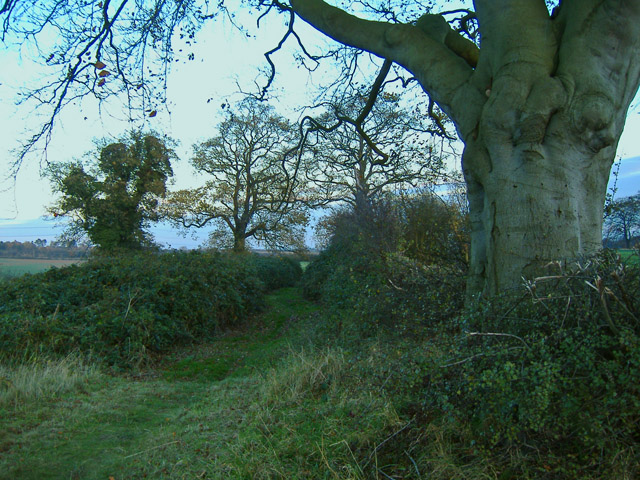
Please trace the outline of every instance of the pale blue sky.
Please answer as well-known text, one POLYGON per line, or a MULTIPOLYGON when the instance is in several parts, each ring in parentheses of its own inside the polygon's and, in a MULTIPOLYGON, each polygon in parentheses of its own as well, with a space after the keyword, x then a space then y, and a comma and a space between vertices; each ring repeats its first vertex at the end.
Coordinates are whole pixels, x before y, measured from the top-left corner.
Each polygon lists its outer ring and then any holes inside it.
MULTIPOLYGON (((193 144, 215 135, 215 126, 220 121, 221 102, 226 101, 232 104, 241 98, 238 85, 245 91, 255 91, 255 80, 262 82, 258 69, 265 67, 263 53, 268 47, 276 45, 283 30, 278 26, 257 30, 258 38, 248 39, 228 24, 216 22, 208 32, 203 32, 198 38, 198 53, 195 60, 174 68, 169 77, 167 108, 159 108, 156 117, 143 119, 147 127, 169 135, 180 142, 178 152, 183 161, 175 166, 177 187, 191 186, 195 180, 187 163, 193 144)), ((15 105, 18 91, 34 79, 42 77, 42 68, 35 65, 17 50, 0 49, 0 64, 4 65, 0 73, 0 191, 0 227, 7 222, 35 219, 43 215, 52 198, 48 180, 40 178, 40 154, 31 155, 22 167, 15 186, 6 181, 6 170, 13 157, 11 150, 16 148, 41 121, 31 107, 15 105)), ((80 106, 65 109, 59 117, 52 140, 46 155, 49 161, 68 161, 82 156, 85 152, 93 150, 93 139, 120 136, 132 126, 127 120, 126 110, 121 104, 114 102, 104 105, 100 116, 95 99, 85 98, 80 106)), ((277 106, 287 114, 293 115, 293 105, 308 103, 308 93, 315 89, 307 72, 293 67, 290 52, 278 53, 280 74, 273 92, 287 92, 277 106)))

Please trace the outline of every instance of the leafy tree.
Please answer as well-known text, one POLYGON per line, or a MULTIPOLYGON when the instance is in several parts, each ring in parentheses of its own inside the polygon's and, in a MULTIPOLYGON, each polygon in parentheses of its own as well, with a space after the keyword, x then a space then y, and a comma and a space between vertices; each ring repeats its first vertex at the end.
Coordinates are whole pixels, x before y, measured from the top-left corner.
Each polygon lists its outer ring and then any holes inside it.
MULTIPOLYGON (((324 59, 344 59, 343 78, 329 81, 335 87, 355 78, 369 59, 386 74, 392 68, 405 85, 416 81, 428 96, 416 98, 416 104, 436 103, 454 123, 459 137, 465 143, 462 164, 469 195, 471 226, 469 292, 493 294, 520 282, 522 275, 533 275, 549 261, 593 253, 601 246, 603 209, 608 177, 627 112, 640 84, 640 2, 613 0, 479 0, 461 2, 464 7, 446 12, 447 1, 391 0, 384 2, 346 0, 337 7, 322 0, 246 0, 242 3, 261 16, 281 12, 286 28, 281 42, 267 53, 269 87, 276 72, 272 55, 290 40, 301 46, 298 59, 310 68, 324 59), (298 17, 338 43, 317 53, 303 43, 305 31, 296 30, 298 17)), ((203 22, 224 11, 224 3, 105 0, 40 2, 8 0, 0 8, 2 37, 30 38, 52 30, 60 34, 49 61, 59 73, 58 81, 51 81, 32 96, 49 104, 53 118, 66 103, 88 92, 101 96, 105 85, 114 93, 125 91, 128 98, 154 99, 151 85, 164 85, 164 69, 149 74, 147 58, 168 64, 173 58, 172 39, 179 29, 189 43, 203 22)), ((34 138, 46 138, 53 124, 49 122, 34 138)), ((383 82, 377 82, 372 90, 374 98, 383 82)))
POLYGON ((276 114, 273 108, 250 97, 239 104, 236 111, 227 110, 225 119, 218 125, 218 135, 194 147, 194 156, 190 162, 196 170, 209 175, 211 179, 201 188, 181 190, 170 194, 163 206, 164 213, 176 225, 188 228, 199 228, 209 224, 215 227, 210 237, 210 245, 220 248, 232 247, 235 252, 246 251, 246 240, 252 238, 274 248, 301 248, 304 243, 304 227, 307 222, 306 209, 300 197, 300 183, 292 179, 285 168, 288 160, 295 157, 292 145, 295 131, 286 119, 276 114))
POLYGON ((627 248, 631 248, 632 244, 632 239, 640 233, 640 193, 635 195, 622 198, 618 200, 614 200, 610 203, 608 212, 605 217, 605 231, 607 239, 621 239, 627 248))
POLYGON ((71 222, 65 234, 71 238, 77 238, 86 234, 93 243, 106 250, 119 249, 138 249, 153 242, 146 230, 151 222, 159 220, 158 200, 166 194, 166 182, 173 174, 170 162, 175 156, 167 141, 150 134, 132 132, 129 138, 115 143, 102 142, 97 156, 87 167, 80 162, 52 164, 49 173, 55 191, 61 193, 61 197, 49 210, 56 217, 68 217, 71 222))

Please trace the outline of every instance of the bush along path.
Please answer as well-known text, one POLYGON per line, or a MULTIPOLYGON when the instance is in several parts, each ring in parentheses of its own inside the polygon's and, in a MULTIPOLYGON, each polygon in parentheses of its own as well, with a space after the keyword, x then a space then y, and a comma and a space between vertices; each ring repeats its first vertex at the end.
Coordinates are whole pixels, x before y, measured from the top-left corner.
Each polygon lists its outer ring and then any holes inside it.
POLYGON ((209 340, 229 329, 240 327, 263 309, 265 292, 294 284, 302 272, 298 264, 285 258, 229 255, 204 252, 172 252, 163 254, 145 253, 108 258, 98 257, 83 265, 53 270, 0 283, 0 361, 15 361, 34 355, 64 356, 72 352, 94 357, 99 362, 116 370, 126 370, 142 366, 172 347, 209 340))
POLYGON ((358 388, 341 349, 313 348, 305 338, 312 327, 317 306, 302 299, 297 288, 283 288, 267 296, 268 309, 251 325, 202 345, 183 349, 166 358, 159 367, 138 376, 108 376, 72 357, 56 362, 33 361, 31 366, 1 368, 0 401, 0 478, 11 479, 262 478, 364 478, 352 446, 373 445, 380 432, 395 428, 399 421, 390 403, 358 388))

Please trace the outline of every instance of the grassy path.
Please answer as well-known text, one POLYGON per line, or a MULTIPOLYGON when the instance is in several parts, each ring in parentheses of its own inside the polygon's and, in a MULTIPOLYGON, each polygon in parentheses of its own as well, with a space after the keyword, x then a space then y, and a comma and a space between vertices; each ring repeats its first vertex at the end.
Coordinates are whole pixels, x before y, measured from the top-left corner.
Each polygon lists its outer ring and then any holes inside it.
POLYGON ((264 435, 260 434, 260 418, 265 410, 264 405, 258 407, 270 369, 290 352, 288 335, 295 327, 295 320, 311 314, 317 307, 301 299, 297 289, 283 289, 269 296, 270 308, 251 329, 221 338, 218 342, 183 351, 163 363, 153 374, 141 379, 94 375, 78 388, 57 398, 26 400, 15 405, 0 405, 0 479, 78 479, 185 478, 250 478, 263 475, 257 470, 249 471, 247 452, 265 452, 264 435))

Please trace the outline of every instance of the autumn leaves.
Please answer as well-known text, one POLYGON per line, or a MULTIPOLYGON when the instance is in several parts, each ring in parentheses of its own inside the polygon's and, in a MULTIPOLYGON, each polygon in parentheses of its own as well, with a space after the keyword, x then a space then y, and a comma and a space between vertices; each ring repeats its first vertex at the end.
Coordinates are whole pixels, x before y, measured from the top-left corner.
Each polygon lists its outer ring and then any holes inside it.
MULTIPOLYGON (((101 87, 105 85, 107 80, 107 77, 111 75, 111 71, 107 70, 107 65, 100 60, 98 60, 93 64, 97 71, 98 71, 97 75, 99 79, 96 86, 101 87)), ((155 117, 157 114, 157 110, 154 109, 147 111, 149 117, 155 117)), ((143 87, 141 83, 138 87, 139 88, 143 87)))

